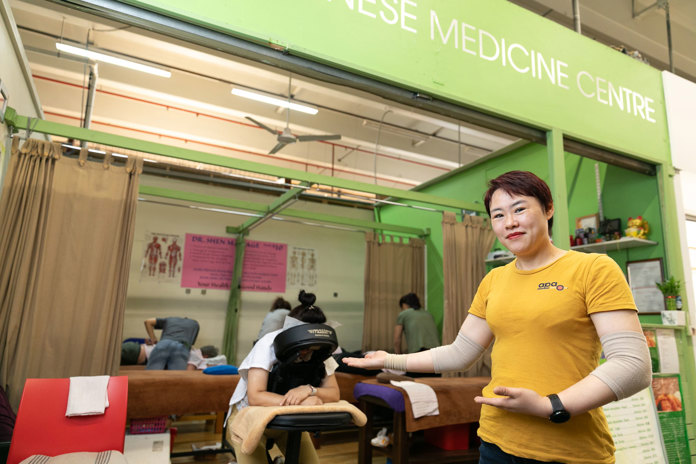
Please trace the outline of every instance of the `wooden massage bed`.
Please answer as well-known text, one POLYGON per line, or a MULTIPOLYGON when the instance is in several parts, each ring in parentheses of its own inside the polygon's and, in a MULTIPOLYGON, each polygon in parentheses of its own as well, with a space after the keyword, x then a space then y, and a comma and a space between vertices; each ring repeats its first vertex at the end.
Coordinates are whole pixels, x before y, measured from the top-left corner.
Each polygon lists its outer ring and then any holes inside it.
POLYGON ((119 374, 128 376, 128 399, 127 418, 131 419, 170 415, 183 415, 196 413, 227 412, 229 400, 239 380, 239 375, 207 375, 200 371, 148 370, 122 370, 119 374))
MULTIPOLYGON (((167 415, 180 415, 216 412, 227 413, 229 400, 239 380, 239 375, 208 375, 200 371, 183 371, 128 369, 122 368, 120 374, 128 376, 128 399, 127 418, 143 418, 167 415)), ((340 398, 351 403, 357 403, 352 391, 358 382, 372 378, 360 375, 337 372, 336 376, 340 391, 340 398)))
MULTIPOLYGON (((222 437, 224 420, 229 406, 230 398, 239 381, 239 375, 209 375, 199 371, 174 371, 146 370, 139 366, 122 366, 119 374, 128 376, 128 408, 126 414, 127 419, 141 419, 162 416, 176 415, 181 420, 215 420, 215 433, 222 437)), ((336 378, 342 399, 354 404, 358 402, 353 396, 353 390, 359 382, 373 378, 361 375, 336 372, 336 378)), ((224 445, 221 449, 208 452, 204 450, 172 453, 172 457, 206 454, 229 451, 224 445)))
MULTIPOLYGON (((182 416, 178 420, 196 419, 215 420, 215 432, 223 437, 223 425, 225 416, 228 410, 229 401, 240 379, 240 375, 208 375, 199 370, 195 371, 147 370, 133 366, 122 366, 120 374, 128 377, 128 392, 127 419, 138 419, 173 415, 182 416)), ((353 396, 354 387, 360 382, 372 378, 360 375, 337 372, 336 376, 341 398, 351 403, 358 403, 353 396)), ((172 453, 172 457, 202 454, 211 454, 230 450, 224 445, 222 449, 211 451, 204 450, 172 453)))

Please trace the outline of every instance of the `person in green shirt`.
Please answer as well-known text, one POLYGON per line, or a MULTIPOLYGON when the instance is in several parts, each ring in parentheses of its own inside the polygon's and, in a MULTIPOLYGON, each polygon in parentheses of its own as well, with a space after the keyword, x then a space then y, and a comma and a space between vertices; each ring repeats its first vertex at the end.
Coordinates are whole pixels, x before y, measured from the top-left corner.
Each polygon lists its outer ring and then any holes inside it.
POLYGON ((399 299, 399 305, 403 311, 398 315, 394 332, 394 350, 396 354, 402 354, 402 333, 405 335, 407 348, 406 353, 412 353, 440 346, 440 341, 437 329, 432 315, 426 310, 422 309, 418 296, 414 293, 408 293, 399 299))

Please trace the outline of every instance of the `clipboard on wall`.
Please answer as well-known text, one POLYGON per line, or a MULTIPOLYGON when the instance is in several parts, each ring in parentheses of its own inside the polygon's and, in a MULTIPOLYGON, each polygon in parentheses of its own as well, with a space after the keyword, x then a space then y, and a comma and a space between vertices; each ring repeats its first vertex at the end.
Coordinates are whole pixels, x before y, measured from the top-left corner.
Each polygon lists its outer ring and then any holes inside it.
POLYGON ((664 297, 655 284, 664 280, 664 275, 662 258, 631 261, 626 262, 628 282, 632 292, 639 313, 644 314, 658 314, 665 309, 664 297))

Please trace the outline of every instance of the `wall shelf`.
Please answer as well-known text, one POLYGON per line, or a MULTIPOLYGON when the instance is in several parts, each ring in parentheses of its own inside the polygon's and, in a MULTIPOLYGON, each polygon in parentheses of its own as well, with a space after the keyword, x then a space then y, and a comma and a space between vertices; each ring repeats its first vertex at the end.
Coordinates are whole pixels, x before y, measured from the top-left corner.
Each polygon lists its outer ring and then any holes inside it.
MULTIPOLYGON (((569 249, 581 252, 589 253, 593 252, 600 253, 605 253, 608 251, 616 251, 625 249, 657 245, 657 242, 645 239, 641 239, 633 237, 623 237, 618 240, 599 242, 583 245, 573 246, 569 249)), ((486 264, 497 265, 509 263, 514 260, 515 256, 509 256, 487 260, 485 262, 486 264)))
POLYGON ((587 244, 585 245, 572 246, 571 249, 576 251, 585 252, 599 252, 616 251, 624 249, 657 245, 657 242, 645 239, 641 239, 633 237, 622 237, 621 239, 587 244))
POLYGON ((497 265, 507 264, 515 259, 514 255, 510 256, 507 256, 499 258, 492 259, 486 260, 485 261, 486 264, 497 265))
POLYGON ((662 329, 683 330, 687 328, 683 325, 673 325, 659 324, 645 323, 641 323, 641 327, 647 329, 662 329))

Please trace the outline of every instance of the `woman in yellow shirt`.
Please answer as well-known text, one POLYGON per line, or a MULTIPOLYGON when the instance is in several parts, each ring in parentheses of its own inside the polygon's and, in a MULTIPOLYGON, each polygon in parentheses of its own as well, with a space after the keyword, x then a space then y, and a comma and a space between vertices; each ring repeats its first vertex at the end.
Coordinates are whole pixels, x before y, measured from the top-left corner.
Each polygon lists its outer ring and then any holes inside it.
POLYGON ((344 358, 349 365, 373 369, 384 367, 417 372, 464 370, 474 362, 493 341, 491 382, 476 399, 482 406, 479 431, 481 464, 555 462, 582 464, 609 464, 615 462, 613 442, 600 406, 631 395, 649 386, 651 378, 650 358, 631 293, 619 266, 605 255, 579 253, 558 248, 549 240, 554 211, 553 201, 547 184, 531 172, 511 171, 491 180, 484 201, 497 239, 517 257, 513 262, 491 271, 482 281, 455 343, 418 353, 395 355, 380 351, 361 359, 344 358), (608 361, 598 367, 602 348, 608 361))

